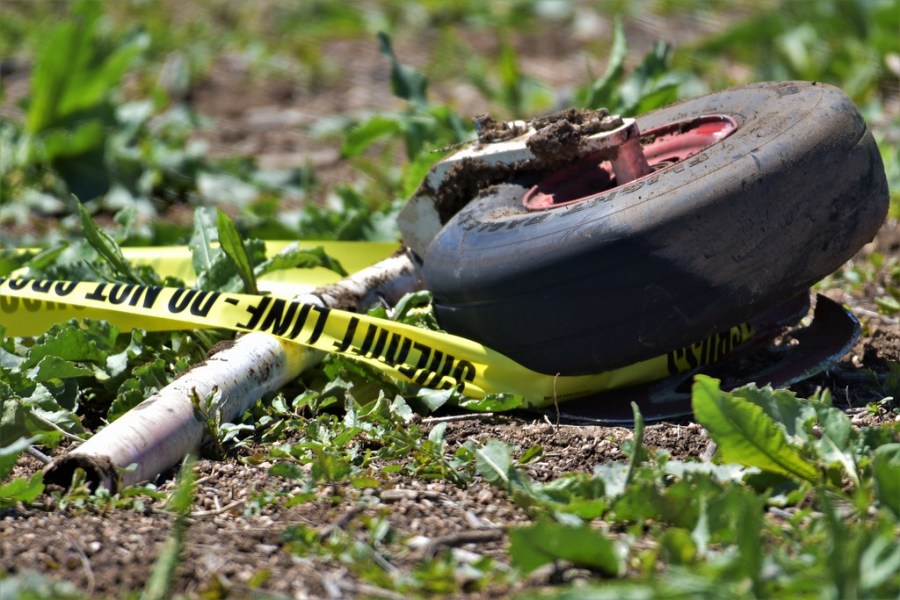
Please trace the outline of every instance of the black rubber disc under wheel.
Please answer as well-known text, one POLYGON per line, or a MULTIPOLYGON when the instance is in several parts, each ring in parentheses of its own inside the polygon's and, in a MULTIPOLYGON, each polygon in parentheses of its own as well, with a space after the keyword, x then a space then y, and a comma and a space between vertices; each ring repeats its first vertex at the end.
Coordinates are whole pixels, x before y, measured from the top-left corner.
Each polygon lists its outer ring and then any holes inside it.
POLYGON ((727 115, 738 129, 688 160, 584 200, 538 211, 526 211, 522 197, 541 177, 524 178, 491 188, 490 194, 474 199, 449 221, 429 246, 423 260, 423 278, 432 292, 438 320, 448 331, 477 340, 542 373, 587 374, 628 364, 673 350, 739 323, 799 293, 840 266, 875 235, 887 212, 888 195, 883 166, 872 136, 851 100, 835 87, 805 82, 778 82, 738 88, 675 104, 638 118, 640 131, 704 115, 727 115))

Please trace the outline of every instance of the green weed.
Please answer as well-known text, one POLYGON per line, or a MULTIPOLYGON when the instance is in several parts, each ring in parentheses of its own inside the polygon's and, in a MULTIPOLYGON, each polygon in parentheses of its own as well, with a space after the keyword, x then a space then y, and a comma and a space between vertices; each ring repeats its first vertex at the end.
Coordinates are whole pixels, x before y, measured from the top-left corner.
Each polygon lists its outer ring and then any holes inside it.
MULTIPOLYGON (((259 236, 313 239, 398 239, 394 215, 436 159, 475 133, 454 106, 435 98, 433 82, 458 77, 473 85, 486 105, 508 117, 528 117, 564 102, 635 115, 700 91, 743 82, 732 73, 750 73, 750 79, 810 78, 842 86, 860 104, 880 144, 892 193, 891 218, 900 217, 900 154, 897 150, 897 118, 884 109, 896 96, 897 0, 762 3, 719 34, 684 48, 661 42, 631 64, 624 30, 639 11, 683 11, 697 5, 677 0, 603 5, 622 14, 602 55, 606 68, 569 96, 528 75, 509 30, 531 31, 547 19, 561 29, 576 20, 581 3, 534 1, 348 5, 328 2, 246 4, 208 1, 179 6, 181 20, 168 18, 176 2, 73 3, 55 19, 44 3, 15 3, 0 22, 0 54, 25 47, 34 57, 23 122, 0 121, 0 219, 25 221, 32 212, 64 216, 57 238, 70 239, 24 253, 0 251, 0 275, 22 268, 32 277, 175 284, 125 260, 118 247, 125 243, 189 243, 199 285, 205 289, 255 292, 256 278, 273 270, 309 265, 344 270, 323 252, 292 249, 266 257, 259 236), (312 168, 264 173, 250 157, 216 161, 194 136, 210 123, 184 103, 191 89, 226 50, 247 57, 257 78, 287 76, 314 86, 332 84, 342 71, 322 49, 334 38, 368 40, 381 52, 399 109, 335 119, 330 123, 361 180, 339 184, 323 204, 282 212, 282 194, 307 200, 320 189, 312 168), (467 73, 448 72, 446 56, 467 47, 454 31, 462 26, 489 33, 499 42, 497 57, 476 57, 467 73), (444 48, 410 66, 391 44, 407 30, 437 29, 444 48), (224 201, 234 218, 215 208, 196 207, 192 228, 145 221, 174 204, 199 205, 224 201), (89 215, 116 212, 115 227, 99 228, 89 215)), ((255 407, 234 425, 205 413, 221 456, 258 441, 271 448, 247 461, 272 460, 271 473, 297 485, 299 491, 259 490, 248 500, 248 515, 274 504, 293 506, 309 501, 326 487, 342 498, 381 487, 396 477, 446 481, 461 487, 485 480, 525 509, 532 522, 509 531, 509 568, 500 559, 464 559, 450 552, 412 560, 410 546, 382 515, 365 515, 327 536, 309 526, 288 527, 282 540, 287 551, 343 565, 361 580, 399 593, 452 595, 523 578, 536 569, 575 570, 609 582, 550 589, 558 598, 685 597, 895 597, 900 593, 899 506, 900 454, 896 427, 854 428, 824 392, 805 401, 787 391, 752 387, 724 393, 714 380, 699 378, 694 389, 695 413, 719 448, 711 462, 677 461, 643 447, 641 425, 626 450, 630 460, 537 483, 527 475, 527 462, 540 459, 540 447, 520 451, 496 440, 450 447, 443 424, 426 429, 418 416, 454 404, 470 410, 506 411, 520 406, 516 396, 499 396, 476 401, 399 384, 346 359, 332 358, 293 389, 255 407), (392 567, 392 556, 408 559, 409 569, 392 567)), ((11 478, 12 467, 30 444, 53 449, 64 438, 83 440, 204 358, 219 332, 123 333, 101 322, 75 321, 53 327, 38 339, 0 339, 0 509, 45 507, 41 475, 11 478)), ((876 308, 891 317, 900 309, 897 259, 874 253, 850 263, 825 283, 860 295, 877 285, 876 308)), ((141 510, 162 495, 152 486, 129 488, 114 496, 77 478, 68 491, 51 495, 52 507, 77 511, 141 510)), ((143 596, 170 596, 193 487, 188 463, 172 501, 178 521, 143 596)), ((75 592, 39 576, 0 577, 0 597, 76 597, 75 592)), ((403 299, 390 317, 419 326, 437 328, 426 292, 403 299)), ((882 409, 897 400, 895 364, 882 382, 882 409)), ((707 0, 703 10, 731 10, 731 3, 707 0)))
POLYGON ((897 433, 888 429, 853 429, 843 412, 830 406, 827 393, 805 401, 784 390, 748 386, 729 393, 721 392, 715 380, 698 377, 693 397, 696 416, 718 445, 717 462, 673 461, 661 454, 651 458, 642 448, 637 428, 630 462, 598 465, 593 476, 569 474, 543 484, 532 481, 512 458, 512 449, 494 439, 474 450, 478 472, 534 515, 535 524, 510 531, 510 555, 514 565, 525 571, 561 560, 612 577, 628 572, 628 581, 610 587, 560 591, 556 597, 681 597, 692 594, 716 596, 715 585, 721 585, 742 597, 768 597, 781 594, 818 595, 823 584, 829 597, 886 597, 900 592, 900 553, 889 542, 898 530, 896 481, 900 481, 897 433), (656 540, 650 551, 639 541, 646 538, 656 540), (817 511, 802 507, 811 500, 817 511))

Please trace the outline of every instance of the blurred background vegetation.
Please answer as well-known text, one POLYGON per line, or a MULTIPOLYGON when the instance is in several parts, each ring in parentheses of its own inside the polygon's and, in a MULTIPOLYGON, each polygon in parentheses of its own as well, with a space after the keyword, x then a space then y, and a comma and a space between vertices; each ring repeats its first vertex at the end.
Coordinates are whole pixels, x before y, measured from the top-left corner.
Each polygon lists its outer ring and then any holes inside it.
POLYGON ((194 207, 215 203, 232 215, 243 233, 266 238, 396 239, 393 214, 447 147, 472 137, 471 116, 486 111, 499 118, 528 117, 568 106, 605 106, 624 114, 638 114, 678 99, 748 82, 778 79, 814 80, 838 85, 855 99, 879 140, 892 191, 892 218, 900 215, 900 0, 609 0, 397 1, 339 2, 327 1, 140 0, 100 1, 3 0, 0 33, 0 245, 5 247, 70 238, 78 228, 76 197, 102 222, 116 214, 127 230, 121 236, 131 244, 185 243, 194 207))

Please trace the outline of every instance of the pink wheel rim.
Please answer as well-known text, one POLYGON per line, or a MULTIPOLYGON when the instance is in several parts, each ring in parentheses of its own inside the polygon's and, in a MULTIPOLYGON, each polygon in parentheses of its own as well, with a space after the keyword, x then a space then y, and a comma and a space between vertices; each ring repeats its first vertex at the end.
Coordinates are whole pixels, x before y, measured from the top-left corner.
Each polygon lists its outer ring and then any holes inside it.
MULTIPOLYGON (((651 169, 651 173, 627 183, 638 182, 676 165, 702 152, 732 134, 739 127, 734 119, 725 115, 708 115, 664 125, 641 133, 640 139, 643 153, 651 169)), ((571 166, 552 174, 531 188, 523 197, 523 204, 528 211, 546 210, 589 200, 619 187, 611 163, 594 153, 571 166)))

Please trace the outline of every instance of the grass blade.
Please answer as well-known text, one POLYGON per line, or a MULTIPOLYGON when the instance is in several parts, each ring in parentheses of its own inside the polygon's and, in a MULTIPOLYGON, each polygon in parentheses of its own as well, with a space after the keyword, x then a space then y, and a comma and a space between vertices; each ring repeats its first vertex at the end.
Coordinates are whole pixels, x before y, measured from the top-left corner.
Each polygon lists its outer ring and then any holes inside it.
POLYGON ((900 519, 900 443, 890 443, 882 446, 875 450, 872 466, 879 500, 882 505, 887 507, 900 519))
POLYGON ((587 567, 609 576, 617 575, 620 567, 618 558, 613 544, 604 535, 588 526, 571 526, 545 520, 532 525, 514 529, 509 532, 510 546, 510 556, 514 565, 528 573, 547 563, 559 559, 570 561, 577 566, 587 567))
POLYGON ((645 460, 643 446, 644 428, 644 421, 637 404, 632 401, 631 406, 633 411, 634 427, 634 437, 632 443, 632 451, 625 483, 626 488, 632 480, 635 474, 642 461, 645 460))
POLYGON ((77 202, 83 233, 90 244, 109 264, 117 273, 130 282, 138 283, 146 285, 153 283, 144 280, 125 257, 117 243, 94 222, 87 210, 81 203, 77 202))
POLYGON ((222 249, 234 264, 237 273, 243 282, 246 294, 259 294, 253 267, 246 249, 239 233, 231 218, 221 210, 217 208, 217 228, 219 240, 222 249))
POLYGON ((140 597, 141 600, 165 600, 172 597, 171 590, 176 569, 179 564, 184 544, 184 538, 187 527, 187 518, 192 504, 196 481, 196 476, 193 471, 194 461, 189 456, 183 463, 177 486, 168 503, 168 507, 176 513, 176 518, 171 535, 165 542, 145 587, 140 597))
POLYGON ((424 74, 409 66, 400 63, 393 50, 390 38, 386 33, 381 32, 377 34, 380 52, 391 61, 391 80, 392 90, 395 95, 417 106, 426 106, 427 79, 424 74))
POLYGON ((601 78, 591 83, 588 89, 588 96, 584 103, 586 108, 596 109, 605 107, 609 108, 614 104, 613 100, 619 82, 624 72, 624 63, 627 52, 627 45, 621 19, 617 17, 614 24, 614 30, 611 50, 606 70, 601 78))

